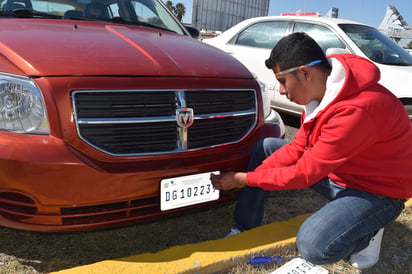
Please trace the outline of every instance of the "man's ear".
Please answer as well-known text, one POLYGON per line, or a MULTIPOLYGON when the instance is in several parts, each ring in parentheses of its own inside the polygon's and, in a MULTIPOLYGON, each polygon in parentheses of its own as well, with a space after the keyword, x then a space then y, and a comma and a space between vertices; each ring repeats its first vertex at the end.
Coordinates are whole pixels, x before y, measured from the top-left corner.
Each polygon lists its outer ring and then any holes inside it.
POLYGON ((310 68, 309 68, 306 66, 301 66, 299 69, 303 74, 306 80, 310 80, 310 79, 312 75, 310 68))

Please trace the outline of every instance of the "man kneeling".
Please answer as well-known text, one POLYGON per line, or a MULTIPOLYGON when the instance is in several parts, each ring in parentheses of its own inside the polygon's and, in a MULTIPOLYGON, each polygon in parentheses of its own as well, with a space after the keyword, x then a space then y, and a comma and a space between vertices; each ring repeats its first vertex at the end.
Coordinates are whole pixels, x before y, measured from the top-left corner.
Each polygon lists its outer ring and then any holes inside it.
POLYGON ((270 191, 311 187, 331 201, 304 222, 297 235, 297 248, 303 258, 315 264, 329 264, 350 257, 354 266, 360 268, 369 268, 378 261, 383 228, 393 222, 403 209, 406 199, 412 197, 412 126, 405 109, 400 101, 389 91, 379 84, 380 71, 372 62, 359 56, 348 54, 331 55, 327 58, 317 43, 305 33, 294 33, 278 41, 265 65, 274 72, 280 86, 280 92, 293 102, 303 105, 302 123, 293 141, 269 138, 258 144, 250 162, 248 172, 229 172, 211 176, 211 180, 216 189, 225 190, 243 187, 235 211, 235 223, 231 235, 261 225, 264 212, 264 203, 270 191))

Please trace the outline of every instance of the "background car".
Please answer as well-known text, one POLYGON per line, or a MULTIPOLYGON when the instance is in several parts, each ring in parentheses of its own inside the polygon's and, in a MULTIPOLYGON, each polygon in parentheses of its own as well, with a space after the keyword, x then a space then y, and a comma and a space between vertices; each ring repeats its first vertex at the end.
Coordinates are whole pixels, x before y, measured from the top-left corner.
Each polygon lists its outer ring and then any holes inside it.
POLYGON ((245 170, 256 142, 268 136, 283 137, 284 126, 278 114, 272 111, 269 104, 264 105, 262 86, 239 61, 223 52, 192 38, 187 30, 159 0, 0 0, 0 176, 0 225, 20 229, 39 231, 68 231, 94 229, 146 221, 207 208, 236 198, 237 192, 220 192, 214 189, 210 181, 210 173, 232 170, 245 170))
POLYGON ((220 49, 233 56, 243 63, 261 81, 265 84, 268 93, 272 93, 271 100, 271 106, 275 109, 297 115, 301 114, 303 107, 289 101, 286 97, 279 94, 279 85, 272 72, 265 67, 264 62, 269 56, 272 48, 283 37, 294 32, 305 32, 315 39, 325 52, 329 49, 339 52, 348 52, 368 58, 374 62, 381 70, 381 78, 380 83, 393 92, 403 103, 411 120, 412 118, 412 91, 410 87, 412 83, 412 56, 397 44, 375 28, 361 23, 343 19, 320 17, 284 16, 267 16, 248 19, 236 25, 215 38, 207 39, 203 41, 220 49))

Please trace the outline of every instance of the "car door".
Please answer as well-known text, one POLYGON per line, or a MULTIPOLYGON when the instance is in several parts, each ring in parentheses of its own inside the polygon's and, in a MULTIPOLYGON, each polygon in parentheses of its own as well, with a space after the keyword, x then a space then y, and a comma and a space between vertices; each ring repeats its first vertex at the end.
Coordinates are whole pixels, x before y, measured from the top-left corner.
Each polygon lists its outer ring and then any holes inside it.
MULTIPOLYGON (((292 32, 305 32, 315 40, 323 50, 325 53, 328 48, 339 48, 346 49, 347 47, 337 35, 329 28, 327 26, 321 25, 318 23, 306 22, 302 22, 296 21, 293 25, 292 32)), ((288 100, 286 96, 280 95, 279 91, 279 87, 278 83, 275 87, 275 95, 272 101, 272 107, 277 109, 282 110, 296 114, 300 114, 304 107, 288 100)))
POLYGON ((325 53, 328 48, 339 48, 346 49, 346 46, 333 30, 329 28, 325 25, 315 24, 317 23, 299 22, 295 22, 293 29, 293 32, 305 32, 315 40, 323 50, 325 53))
POLYGON ((240 61, 256 76, 259 81, 265 85, 265 93, 264 98, 270 98, 270 103, 272 107, 279 111, 283 111, 297 115, 301 114, 303 106, 297 104, 288 100, 287 97, 279 93, 279 84, 272 71, 266 67, 264 62, 268 58, 273 47, 281 38, 293 32, 306 32, 317 41, 325 52, 327 48, 331 47, 338 48, 347 48, 341 40, 332 30, 325 26, 317 23, 306 21, 303 22, 286 19, 280 20, 264 20, 256 22, 245 27, 241 30, 228 41, 221 45, 220 48, 240 61))
POLYGON ((272 71, 265 66, 265 60, 269 58, 271 51, 274 46, 287 32, 290 22, 286 20, 280 21, 267 20, 254 23, 249 25, 242 30, 238 32, 238 34, 232 38, 230 42, 225 44, 222 48, 227 53, 232 55, 247 67, 265 87, 264 91, 265 93, 264 98, 267 98, 267 104, 272 104, 275 99, 275 91, 277 83, 276 79, 272 71))
POLYGON ((321 47, 325 52, 329 48, 347 48, 341 40, 331 29, 318 23, 293 21, 291 20, 271 20, 269 21, 263 21, 252 24, 245 28, 229 43, 225 45, 225 51, 231 54, 245 65, 265 86, 265 91, 270 99, 271 106, 278 110, 300 115, 304 107, 290 101, 287 97, 279 93, 279 85, 272 71, 266 68, 264 61, 268 58, 273 47, 282 37, 292 32, 306 32, 319 43, 321 47))

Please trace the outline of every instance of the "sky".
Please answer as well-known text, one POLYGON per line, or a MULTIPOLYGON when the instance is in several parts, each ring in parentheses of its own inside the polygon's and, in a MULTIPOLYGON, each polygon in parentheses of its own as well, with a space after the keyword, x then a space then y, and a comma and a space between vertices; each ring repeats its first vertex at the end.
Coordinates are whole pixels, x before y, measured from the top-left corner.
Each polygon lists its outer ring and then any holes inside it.
MULTIPOLYGON (((279 15, 282 13, 291 13, 299 10, 305 12, 320 12, 324 17, 331 8, 339 8, 339 18, 348 19, 368 24, 374 27, 378 27, 384 18, 388 4, 396 7, 406 22, 410 25, 412 25, 412 1, 408 0, 287 0, 270 0, 269 13, 268 15, 279 15)), ((192 7, 193 0, 172 0, 173 4, 181 3, 185 5, 186 9, 186 14, 183 19, 183 23, 191 23, 192 7)))

